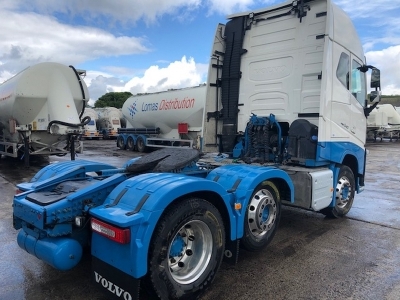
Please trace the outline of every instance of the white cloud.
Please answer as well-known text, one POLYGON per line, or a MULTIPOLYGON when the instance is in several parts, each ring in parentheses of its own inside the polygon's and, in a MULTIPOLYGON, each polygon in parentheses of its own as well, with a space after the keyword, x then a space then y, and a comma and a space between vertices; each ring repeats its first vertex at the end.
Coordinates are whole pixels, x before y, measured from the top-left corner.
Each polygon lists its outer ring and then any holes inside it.
POLYGON ((173 14, 180 9, 195 9, 201 4, 201 0, 120 0, 116 3, 108 0, 71 0, 65 1, 43 0, 32 0, 28 1, 20 0, 5 0, 10 1, 17 2, 18 7, 22 7, 25 9, 42 13, 51 13, 56 12, 63 13, 67 15, 75 16, 79 15, 87 21, 97 21, 98 18, 107 18, 115 21, 119 23, 134 22, 142 19, 147 23, 151 23, 156 22, 157 18, 165 14, 173 14))
POLYGON ((368 64, 372 65, 376 67, 381 70, 381 76, 382 94, 387 95, 400 95, 400 45, 392 46, 382 50, 376 51, 370 51, 366 53, 367 60, 368 64))
POLYGON ((84 80, 89 90, 89 105, 93 106, 96 100, 103 95, 108 92, 114 91, 114 87, 122 87, 125 83, 121 79, 117 78, 112 75, 108 73, 96 71, 90 71, 90 70, 86 72, 86 76, 84 80))
POLYGON ((195 62, 193 58, 188 58, 184 57, 179 61, 171 62, 166 68, 160 68, 159 66, 155 65, 146 70, 143 77, 134 77, 125 85, 125 89, 133 93, 152 92, 174 88, 179 88, 198 85, 202 82, 202 78, 204 74, 202 74, 197 70, 195 62))
POLYGON ((236 11, 244 11, 255 5, 265 5, 276 2, 283 2, 276 0, 145 0, 119 0, 117 6, 115 2, 107 0, 71 0, 65 1, 43 0, 32 0, 28 1, 22 0, 4 0, 3 6, 8 7, 12 7, 47 14, 51 14, 55 12, 62 13, 66 15, 75 16, 79 15, 88 22, 96 22, 100 18, 106 18, 115 22, 122 23, 133 23, 139 20, 144 20, 148 24, 156 22, 158 18, 166 14, 173 15, 178 18, 182 15, 186 15, 191 12, 195 15, 195 10, 201 7, 206 7, 210 13, 217 13, 228 14, 236 11))
POLYGON ((209 13, 211 14, 215 12, 218 13, 226 14, 230 14, 234 12, 247 11, 251 6, 255 4, 256 1, 252 0, 235 0, 237 1, 229 0, 207 0, 207 5, 209 8, 209 13))
POLYGON ((364 1, 359 5, 355 6, 355 0, 338 0, 334 2, 349 14, 351 18, 363 18, 368 19, 373 22, 374 21, 385 21, 383 20, 379 20, 380 17, 387 12, 390 12, 399 8, 399 4, 398 1, 388 0, 364 1))
POLYGON ((398 17, 400 10, 399 1, 387 0, 365 1, 355 9, 354 6, 354 0, 339 0, 334 2, 339 5, 344 10, 347 12, 354 22, 359 32, 363 34, 364 50, 369 50, 376 49, 380 44, 391 45, 396 45, 400 44, 399 31, 400 21, 398 17))
POLYGON ((169 89, 174 89, 195 86, 205 82, 209 65, 203 64, 196 64, 193 58, 182 57, 181 60, 172 62, 168 66, 161 68, 157 65, 150 66, 143 74, 142 76, 136 76, 126 82, 124 82, 119 79, 108 74, 102 73, 91 74, 91 72, 88 73, 88 76, 85 81, 89 88, 91 106, 99 97, 108 92, 120 92, 129 91, 133 94, 151 92, 165 91, 169 89))
MULTIPOLYGON (((148 23, 155 22, 164 14, 170 14, 177 18, 189 13, 196 15, 196 9, 203 7, 208 7, 210 13, 216 12, 229 13, 235 8, 243 9, 258 0, 119 0, 118 5, 111 1, 105 0, 98 0, 94 2, 90 0, 71 0, 67 1, 37 0, 26 1, 20 0, 1 0, 0 5, 0 13, 2 36, 0 40, 0 80, 5 79, 31 65, 45 61, 51 61, 75 65, 92 60, 114 56, 131 55, 151 51, 147 45, 151 44, 144 38, 128 36, 118 36, 107 31, 99 28, 99 24, 105 27, 113 27, 111 22, 126 23, 136 22, 141 19, 148 23), (86 26, 68 25, 74 23, 76 19, 87 19, 86 26), (61 19, 53 17, 57 14, 61 19)), ((126 77, 128 70, 123 70, 126 77)), ((112 72, 111 65, 107 71, 112 72)))
POLYGON ((124 36, 116 36, 103 30, 92 27, 87 27, 71 26, 60 23, 54 18, 33 13, 17 13, 4 10, 0 10, 2 37, 0 41, 0 78, 4 77, 9 73, 15 73, 30 65, 45 61, 53 61, 68 64, 77 64, 86 61, 104 57, 133 54, 148 52, 149 50, 145 45, 147 41, 141 38, 124 36))

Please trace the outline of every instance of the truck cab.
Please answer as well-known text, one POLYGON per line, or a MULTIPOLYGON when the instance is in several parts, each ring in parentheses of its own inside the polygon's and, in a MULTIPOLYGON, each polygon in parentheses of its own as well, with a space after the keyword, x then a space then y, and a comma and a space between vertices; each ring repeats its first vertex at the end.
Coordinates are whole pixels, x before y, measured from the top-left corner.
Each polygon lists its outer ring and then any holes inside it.
MULTIPOLYGON (((328 166, 334 164, 348 166, 354 174, 358 192, 362 189, 364 184, 366 127, 367 89, 365 72, 369 67, 379 73, 377 69, 366 65, 362 45, 355 28, 347 14, 331 1, 292 1, 259 10, 231 15, 226 25, 218 24, 212 49, 208 81, 209 90, 207 96, 204 118, 204 152, 212 151, 226 153, 235 157, 242 157, 249 153, 252 161, 267 162, 272 159, 263 157, 267 151, 269 156, 279 157, 279 164, 283 161, 300 166, 313 167, 328 166), (244 138, 251 116, 266 118, 272 117, 275 125, 258 132, 259 143, 252 148, 252 142, 244 138)), ((380 88, 379 80, 372 84, 376 89, 380 88)), ((264 126, 265 121, 261 121, 257 126, 264 126)), ((252 133, 253 139, 257 136, 253 129, 252 133)), ((379 97, 374 100, 379 103, 379 97)))

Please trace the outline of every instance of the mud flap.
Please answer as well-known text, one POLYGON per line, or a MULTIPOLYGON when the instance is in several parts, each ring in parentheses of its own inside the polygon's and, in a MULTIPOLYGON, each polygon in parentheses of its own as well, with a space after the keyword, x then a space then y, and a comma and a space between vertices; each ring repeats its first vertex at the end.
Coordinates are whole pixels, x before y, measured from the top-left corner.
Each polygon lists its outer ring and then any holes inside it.
POLYGON ((229 264, 232 265, 236 265, 238 261, 239 251, 239 246, 240 240, 231 241, 230 239, 226 239, 225 246, 225 251, 223 259, 224 262, 229 264))
POLYGON ((93 256, 92 259, 92 278, 96 286, 105 293, 108 297, 108 299, 115 299, 119 300, 123 299, 130 300, 139 300, 140 280, 129 275, 93 256))

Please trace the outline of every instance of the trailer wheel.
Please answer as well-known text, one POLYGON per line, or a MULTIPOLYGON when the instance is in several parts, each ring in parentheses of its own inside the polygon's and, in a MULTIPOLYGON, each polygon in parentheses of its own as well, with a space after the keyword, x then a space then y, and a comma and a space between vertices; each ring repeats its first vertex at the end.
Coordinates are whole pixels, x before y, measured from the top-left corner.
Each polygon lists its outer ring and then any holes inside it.
POLYGON ((147 148, 146 146, 143 138, 139 136, 137 139, 136 147, 137 147, 138 152, 144 152, 148 149, 147 148))
POLYGON ((109 139, 109 135, 107 130, 103 130, 102 132, 103 140, 108 140, 109 139))
POLYGON ((123 150, 126 148, 126 145, 123 137, 122 136, 118 136, 117 141, 117 147, 123 150))
POLYGON ((126 146, 127 149, 131 151, 134 151, 135 147, 135 145, 133 137, 129 136, 127 139, 126 146))
POLYGON ((351 169, 347 166, 342 165, 340 168, 336 188, 335 207, 328 207, 321 210, 322 213, 329 217, 335 218, 339 218, 345 216, 350 210, 352 206, 354 200, 355 192, 355 180, 354 175, 351 169))
POLYGON ((276 232, 280 220, 281 210, 281 204, 279 192, 275 184, 269 181, 265 181, 256 187, 256 188, 250 200, 246 211, 246 215, 244 225, 244 235, 241 241, 241 246, 248 251, 259 251, 266 247, 272 240, 276 232))
POLYGON ((164 213, 157 226, 152 237, 149 251, 148 270, 144 283, 150 293, 162 299, 196 299, 214 279, 223 257, 225 241, 225 232, 222 218, 216 207, 204 199, 194 198, 189 198, 172 206, 164 213))

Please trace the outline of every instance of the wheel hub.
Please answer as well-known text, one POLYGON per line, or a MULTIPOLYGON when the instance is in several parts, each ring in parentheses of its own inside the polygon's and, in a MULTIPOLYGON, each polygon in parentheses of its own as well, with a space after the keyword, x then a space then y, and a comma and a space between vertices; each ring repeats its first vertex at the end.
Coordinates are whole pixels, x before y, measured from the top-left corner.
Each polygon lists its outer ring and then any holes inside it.
POLYGON ((181 284, 189 284, 198 279, 207 267, 212 254, 213 242, 211 231, 207 225, 203 222, 198 220, 194 220, 187 223, 181 227, 170 244, 169 251, 168 265, 171 276, 176 281, 181 284))
POLYGON ((172 244, 171 243, 170 257, 176 257, 180 255, 183 251, 183 250, 186 245, 183 239, 179 234, 174 240, 172 244))
POLYGON ((248 212, 248 225, 251 233, 255 236, 261 236, 267 233, 271 229, 274 224, 276 220, 277 208, 275 201, 271 193, 267 190, 261 188, 253 197, 249 205, 248 212))
POLYGON ((337 205, 339 208, 343 208, 346 206, 350 199, 352 192, 352 188, 350 183, 347 177, 343 177, 341 178, 340 178, 336 187, 336 201, 337 205))

